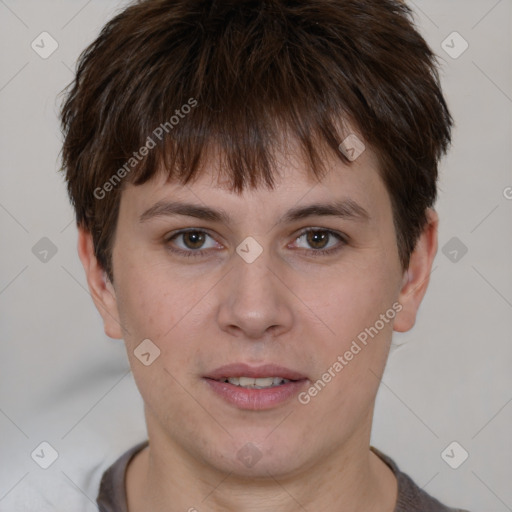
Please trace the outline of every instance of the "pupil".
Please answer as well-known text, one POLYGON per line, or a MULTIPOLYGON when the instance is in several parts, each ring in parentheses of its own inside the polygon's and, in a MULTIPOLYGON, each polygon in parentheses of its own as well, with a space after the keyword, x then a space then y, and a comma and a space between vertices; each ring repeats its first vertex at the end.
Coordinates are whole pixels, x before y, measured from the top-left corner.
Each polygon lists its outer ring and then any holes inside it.
POLYGON ((314 247, 317 248, 321 248, 325 247, 328 236, 328 233, 323 231, 317 231, 315 232, 309 232, 308 235, 308 243, 314 247), (316 246, 315 244, 320 241, 320 247, 316 246))

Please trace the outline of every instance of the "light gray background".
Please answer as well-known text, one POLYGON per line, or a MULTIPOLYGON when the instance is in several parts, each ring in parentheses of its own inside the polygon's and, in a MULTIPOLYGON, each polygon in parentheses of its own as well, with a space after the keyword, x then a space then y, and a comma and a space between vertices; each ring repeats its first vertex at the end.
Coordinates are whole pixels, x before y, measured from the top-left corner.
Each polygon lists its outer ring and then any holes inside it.
MULTIPOLYGON (((1 140, 0 163, 0 220, 2 232, 0 270, 1 342, 0 377, 0 511, 93 511, 100 475, 121 453, 146 437, 141 399, 132 379, 122 342, 108 339, 87 290, 86 281, 76 251, 76 232, 62 177, 57 173, 61 139, 57 120, 58 92, 70 81, 77 56, 96 36, 100 28, 125 2, 101 1, 26 1, 0 0, 0 39, 2 54, 0 73, 1 140), (52 444, 59 456, 50 469, 41 469, 30 456, 43 440, 52 444), (31 42, 45 30, 60 44, 50 58, 42 59, 31 47, 31 42), (57 246, 57 253, 45 263, 34 255, 31 248, 45 236, 57 246)), ((512 187, 512 67, 512 0, 417 0, 411 3, 421 32, 441 58, 443 87, 456 123, 452 150, 442 166, 437 209, 440 215, 440 245, 429 289, 414 330, 396 337, 378 397, 372 443, 390 456, 421 486, 444 502, 477 511, 496 512, 512 511, 512 339, 512 187), (469 452, 469 457, 456 471, 446 464, 440 454, 454 440, 469 452), (455 30, 470 44, 468 50, 455 60, 440 45, 455 30), (454 236, 468 248, 468 253, 454 263, 440 250, 454 236)))

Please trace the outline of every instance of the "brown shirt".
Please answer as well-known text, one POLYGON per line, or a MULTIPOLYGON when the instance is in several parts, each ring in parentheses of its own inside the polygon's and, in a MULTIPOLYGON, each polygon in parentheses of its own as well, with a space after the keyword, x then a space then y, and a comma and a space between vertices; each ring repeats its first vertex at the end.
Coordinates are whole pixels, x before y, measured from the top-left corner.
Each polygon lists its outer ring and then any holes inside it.
MULTIPOLYGON (((100 512, 128 512, 125 487, 125 479, 126 469, 130 461, 137 453, 148 445, 148 441, 144 441, 128 450, 113 464, 104 472, 101 482, 97 502, 100 512)), ((393 460, 372 447, 371 449, 391 468, 398 482, 398 497, 395 512, 468 512, 458 509, 448 508, 435 499, 429 496, 422 490, 405 474, 400 471, 393 460)))

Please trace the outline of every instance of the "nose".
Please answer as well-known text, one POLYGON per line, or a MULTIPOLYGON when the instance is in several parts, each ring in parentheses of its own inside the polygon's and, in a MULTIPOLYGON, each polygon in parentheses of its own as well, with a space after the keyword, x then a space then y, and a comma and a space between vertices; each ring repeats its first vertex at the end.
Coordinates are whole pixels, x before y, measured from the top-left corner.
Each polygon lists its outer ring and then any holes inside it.
POLYGON ((271 337, 276 337, 291 329, 293 322, 293 295, 286 284, 286 277, 283 272, 284 268, 275 262, 271 262, 268 251, 264 251, 253 263, 248 263, 241 258, 237 256, 232 269, 223 281, 218 312, 218 322, 221 329, 232 335, 252 340, 265 340, 271 337))

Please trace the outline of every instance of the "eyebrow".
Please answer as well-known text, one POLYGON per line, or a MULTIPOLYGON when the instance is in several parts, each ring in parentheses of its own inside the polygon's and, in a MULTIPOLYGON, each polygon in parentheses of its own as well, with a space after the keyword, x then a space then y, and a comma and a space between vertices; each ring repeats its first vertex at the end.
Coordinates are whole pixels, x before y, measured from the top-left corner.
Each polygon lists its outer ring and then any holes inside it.
MULTIPOLYGON (((305 206, 292 208, 287 212, 278 220, 277 224, 289 223, 307 218, 313 216, 329 216, 351 220, 365 222, 370 221, 371 217, 366 209, 351 199, 344 199, 328 203, 316 203, 305 206)), ((156 217, 166 216, 170 217, 175 216, 187 216, 209 221, 230 224, 230 217, 226 211, 195 204, 176 201, 159 201, 143 213, 138 220, 142 223, 148 221, 156 217)))

